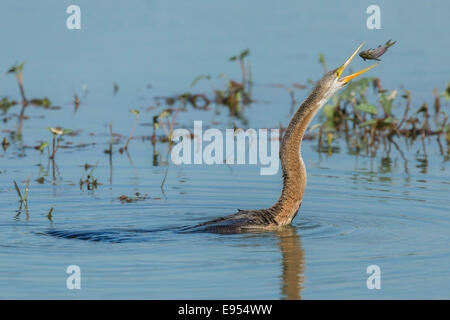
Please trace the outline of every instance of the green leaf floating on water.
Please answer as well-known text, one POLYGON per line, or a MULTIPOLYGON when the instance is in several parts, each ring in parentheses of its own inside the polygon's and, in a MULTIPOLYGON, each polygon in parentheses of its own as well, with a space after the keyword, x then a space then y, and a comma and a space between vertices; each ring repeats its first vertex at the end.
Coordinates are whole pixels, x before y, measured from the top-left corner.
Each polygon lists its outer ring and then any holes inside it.
POLYGON ((378 114, 378 110, 376 106, 369 104, 362 103, 357 105, 356 104, 355 108, 358 112, 359 111, 371 114, 376 115, 378 114))

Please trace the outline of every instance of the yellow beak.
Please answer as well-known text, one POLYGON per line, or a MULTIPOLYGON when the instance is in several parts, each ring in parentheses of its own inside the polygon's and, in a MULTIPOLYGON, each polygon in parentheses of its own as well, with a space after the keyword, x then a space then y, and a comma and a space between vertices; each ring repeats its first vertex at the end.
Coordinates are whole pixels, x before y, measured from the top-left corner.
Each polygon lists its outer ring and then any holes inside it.
MULTIPOLYGON (((366 72, 376 66, 378 63, 376 64, 371 66, 360 71, 340 79, 338 80, 341 82, 347 83, 354 78, 366 72)), ((365 41, 364 41, 347 60, 342 66, 338 68, 337 72, 340 76, 358 52, 362 47, 364 45, 365 41)))

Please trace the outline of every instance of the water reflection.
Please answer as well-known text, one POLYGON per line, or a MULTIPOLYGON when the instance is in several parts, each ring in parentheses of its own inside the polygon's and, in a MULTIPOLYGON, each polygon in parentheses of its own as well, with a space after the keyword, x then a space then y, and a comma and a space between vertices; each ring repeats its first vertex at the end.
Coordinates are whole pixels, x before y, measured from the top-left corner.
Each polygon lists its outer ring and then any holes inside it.
POLYGON ((423 174, 427 174, 428 164, 428 160, 426 156, 418 156, 416 159, 418 164, 416 166, 419 170, 420 168, 419 172, 423 174))
POLYGON ((281 289, 282 299, 289 300, 296 300, 301 299, 301 291, 303 287, 304 277, 305 258, 304 251, 301 245, 300 237, 295 228, 291 226, 288 226, 276 233, 279 238, 278 244, 282 255, 282 284, 281 289))
POLYGON ((382 157, 381 159, 381 163, 379 171, 380 173, 384 173, 384 174, 388 173, 392 173, 392 159, 389 157, 382 157))

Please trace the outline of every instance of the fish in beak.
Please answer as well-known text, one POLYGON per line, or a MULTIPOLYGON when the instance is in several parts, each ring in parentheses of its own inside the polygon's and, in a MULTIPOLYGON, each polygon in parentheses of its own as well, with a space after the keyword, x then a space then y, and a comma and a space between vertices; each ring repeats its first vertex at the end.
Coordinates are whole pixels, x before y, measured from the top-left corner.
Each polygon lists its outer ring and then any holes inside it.
MULTIPOLYGON (((342 78, 339 78, 338 82, 343 82, 343 84, 347 84, 349 81, 358 76, 366 72, 376 66, 378 63, 376 64, 371 66, 353 74, 346 76, 342 78)), ((347 60, 342 66, 337 69, 337 76, 339 77, 341 76, 343 72, 362 47, 364 45, 365 41, 364 41, 347 60)))

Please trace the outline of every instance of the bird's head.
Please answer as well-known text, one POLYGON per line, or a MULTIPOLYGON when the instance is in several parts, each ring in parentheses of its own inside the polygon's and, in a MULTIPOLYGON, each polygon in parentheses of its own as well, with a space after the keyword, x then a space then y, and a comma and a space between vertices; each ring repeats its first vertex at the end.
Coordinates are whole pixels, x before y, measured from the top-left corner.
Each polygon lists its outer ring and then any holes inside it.
POLYGON ((337 91, 345 86, 349 81, 358 76, 366 72, 378 64, 375 64, 358 72, 352 74, 344 77, 342 75, 344 71, 361 48, 364 44, 364 41, 347 60, 343 65, 325 74, 323 78, 319 81, 316 87, 318 89, 322 92, 322 96, 327 100, 333 96, 337 91))

